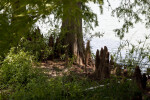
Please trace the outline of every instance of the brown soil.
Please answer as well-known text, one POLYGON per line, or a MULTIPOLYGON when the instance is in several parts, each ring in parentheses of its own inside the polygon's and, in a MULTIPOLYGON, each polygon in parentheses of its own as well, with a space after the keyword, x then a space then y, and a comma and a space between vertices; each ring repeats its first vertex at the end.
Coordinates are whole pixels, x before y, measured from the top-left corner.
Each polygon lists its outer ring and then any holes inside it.
POLYGON ((71 64, 67 66, 66 67, 66 63, 64 61, 60 60, 56 60, 58 59, 52 61, 48 60, 47 62, 42 62, 40 66, 40 67, 48 77, 54 77, 59 76, 68 75, 72 72, 73 72, 79 75, 85 75, 90 74, 94 72, 94 68, 89 66, 87 66, 87 70, 85 73, 85 66, 80 65, 73 63, 71 66, 71 64))
MULTIPOLYGON (((53 77, 66 75, 70 75, 71 72, 72 74, 72 72, 76 74, 76 75, 85 76, 89 76, 91 80, 92 79, 93 79, 94 68, 90 66, 87 66, 87 70, 85 72, 85 66, 80 65, 73 63, 72 65, 68 66, 67 67, 65 61, 60 60, 56 59, 52 61, 50 60, 49 60, 46 62, 42 62, 40 66, 40 67, 48 77, 53 77)), ((147 82, 149 85, 144 91, 145 91, 144 94, 148 99, 149 100, 150 100, 149 97, 150 99, 150 78, 147 82)))

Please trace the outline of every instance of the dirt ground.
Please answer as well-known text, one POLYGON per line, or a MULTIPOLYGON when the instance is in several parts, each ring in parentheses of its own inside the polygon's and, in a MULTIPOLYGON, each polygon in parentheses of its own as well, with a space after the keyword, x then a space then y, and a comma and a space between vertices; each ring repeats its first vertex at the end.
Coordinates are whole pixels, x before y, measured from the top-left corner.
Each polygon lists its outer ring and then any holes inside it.
MULTIPOLYGON (((88 65, 86 69, 88 70, 85 70, 85 66, 80 65, 76 64, 72 63, 74 64, 67 65, 64 61, 59 60, 55 60, 51 61, 49 60, 46 62, 42 62, 40 66, 40 67, 48 77, 54 77, 59 76, 68 75, 72 72, 73 72, 79 75, 84 76, 92 75, 93 72, 94 74, 94 67, 89 66, 88 65)), ((144 94, 146 96, 150 98, 150 79, 146 82, 149 84, 147 88, 143 91, 145 91, 144 94)), ((148 100, 150 100, 149 98, 148 100)))
POLYGON ((67 75, 71 72, 75 72, 77 74, 83 75, 90 74, 94 72, 94 67, 87 66, 86 69, 87 69, 85 72, 85 66, 79 65, 74 63, 72 64, 67 65, 64 61, 59 60, 55 60, 51 61, 49 60, 46 62, 42 62, 41 65, 40 65, 45 74, 49 76, 49 77, 53 77, 67 75))

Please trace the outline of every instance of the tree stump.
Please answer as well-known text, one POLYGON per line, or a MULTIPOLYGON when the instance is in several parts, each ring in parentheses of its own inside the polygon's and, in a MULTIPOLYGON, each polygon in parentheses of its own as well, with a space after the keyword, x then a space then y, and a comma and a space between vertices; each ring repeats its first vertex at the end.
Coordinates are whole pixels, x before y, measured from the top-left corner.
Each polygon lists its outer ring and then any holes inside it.
POLYGON ((105 45, 104 50, 102 47, 100 52, 100 54, 98 49, 96 53, 95 68, 95 74, 97 79, 103 80, 105 78, 109 78, 110 76, 110 66, 109 53, 107 48, 105 45))
POLYGON ((88 61, 90 57, 91 53, 90 48, 90 41, 88 41, 86 45, 85 54, 85 72, 87 72, 88 61))
POLYGON ((136 83, 140 89, 141 87, 142 89, 142 78, 141 71, 139 67, 140 66, 136 66, 135 71, 133 75, 133 78, 136 83))
MULTIPOLYGON (((49 40, 48 46, 53 50, 54 46, 54 39, 52 35, 50 35, 49 40)), ((54 58, 54 54, 50 54, 52 55, 49 55, 48 59, 51 60, 55 59, 54 58)))
POLYGON ((49 40, 49 44, 48 42, 49 47, 53 47, 54 45, 54 39, 52 35, 50 35, 49 40))
POLYGON ((86 45, 85 52, 85 71, 87 71, 87 67, 94 67, 94 63, 91 56, 91 52, 90 41, 88 41, 86 45))
POLYGON ((97 79, 99 77, 100 79, 100 75, 99 72, 98 72, 100 68, 98 67, 100 67, 100 63, 99 50, 96 51, 95 66, 95 72, 97 79))
MULTIPOLYGON (((61 55, 62 54, 61 49, 64 49, 61 47, 60 38, 58 37, 57 36, 56 41, 54 48, 54 54, 56 58, 59 58, 61 55)), ((67 52, 62 52, 65 53, 67 52)))

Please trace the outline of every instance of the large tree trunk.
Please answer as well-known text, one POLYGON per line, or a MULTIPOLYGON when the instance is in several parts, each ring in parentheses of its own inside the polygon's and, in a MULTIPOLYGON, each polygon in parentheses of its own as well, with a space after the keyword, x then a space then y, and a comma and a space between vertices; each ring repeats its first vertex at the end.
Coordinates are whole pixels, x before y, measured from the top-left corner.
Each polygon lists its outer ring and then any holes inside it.
MULTIPOLYGON (((82 18, 81 14, 77 15, 74 15, 73 17, 66 13, 64 13, 62 21, 61 34, 63 34, 63 45, 68 45, 66 51, 67 49, 67 52, 70 58, 71 57, 75 56, 76 57, 76 61, 75 62, 81 65, 84 64, 84 48, 85 50, 84 45, 83 39, 82 26, 82 18)), ((81 3, 77 3, 76 5, 75 3, 76 7, 78 7, 80 10, 81 8, 81 3)), ((71 9, 70 11, 67 13, 71 13, 71 9)), ((72 4, 71 2, 70 4, 72 4)), ((79 13, 78 11, 77 13, 79 13)))

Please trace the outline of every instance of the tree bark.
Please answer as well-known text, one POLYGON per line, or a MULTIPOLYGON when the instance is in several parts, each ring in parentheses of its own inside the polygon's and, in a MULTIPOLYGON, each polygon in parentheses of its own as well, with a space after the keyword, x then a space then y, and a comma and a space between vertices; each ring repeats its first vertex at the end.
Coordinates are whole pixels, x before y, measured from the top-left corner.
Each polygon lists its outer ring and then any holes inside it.
MULTIPOLYGON (((63 13, 62 25, 61 30, 61 36, 63 36, 63 45, 68 45, 66 51, 67 49, 67 52, 69 56, 70 57, 74 57, 76 58, 75 62, 81 65, 85 64, 84 63, 84 57, 85 59, 84 50, 85 50, 84 45, 83 39, 82 26, 82 16, 79 16, 82 14, 71 16, 68 14, 71 13, 72 10, 71 10, 69 11, 67 12, 69 13, 63 13)), ((77 8, 81 9, 81 2, 80 2, 76 4, 75 4, 77 8)), ((69 3, 72 5, 75 5, 71 3, 69 3)), ((81 12, 76 12, 79 13, 81 12)))

